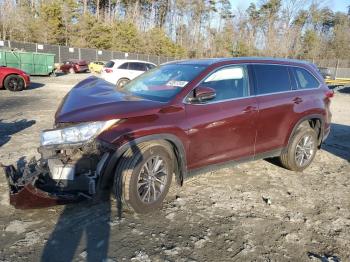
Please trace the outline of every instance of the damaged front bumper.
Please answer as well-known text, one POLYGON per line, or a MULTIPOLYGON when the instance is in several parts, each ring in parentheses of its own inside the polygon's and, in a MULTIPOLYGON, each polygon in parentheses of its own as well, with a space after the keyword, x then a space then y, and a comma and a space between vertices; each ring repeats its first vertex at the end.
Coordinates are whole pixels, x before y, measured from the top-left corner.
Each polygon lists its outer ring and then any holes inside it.
POLYGON ((97 189, 97 183, 101 176, 104 168, 109 159, 110 153, 108 149, 94 142, 88 145, 84 145, 79 147, 75 146, 60 148, 53 147, 49 149, 45 148, 39 148, 42 158, 38 161, 33 159, 22 168, 16 168, 12 165, 8 166, 1 165, 4 171, 7 179, 10 191, 10 204, 19 209, 40 208, 77 202, 88 199, 92 199, 96 193, 97 189))

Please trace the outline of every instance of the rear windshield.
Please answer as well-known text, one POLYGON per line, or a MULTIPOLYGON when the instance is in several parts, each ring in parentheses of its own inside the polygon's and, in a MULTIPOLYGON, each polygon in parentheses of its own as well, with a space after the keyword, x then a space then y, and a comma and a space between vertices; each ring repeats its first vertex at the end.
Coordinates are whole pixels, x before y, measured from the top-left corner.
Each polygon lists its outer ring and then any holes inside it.
POLYGON ((143 97, 150 100, 154 100, 163 102, 167 102, 179 92, 191 81, 204 70, 208 66, 204 65, 176 64, 168 64, 148 71, 135 79, 131 81, 123 87, 122 87, 120 91, 128 92, 138 96, 143 97))
POLYGON ((78 60, 78 65, 85 65, 88 63, 84 60, 80 60, 79 62, 78 60))
POLYGON ((115 63, 112 61, 108 61, 105 65, 106 68, 112 68, 113 67, 115 63))

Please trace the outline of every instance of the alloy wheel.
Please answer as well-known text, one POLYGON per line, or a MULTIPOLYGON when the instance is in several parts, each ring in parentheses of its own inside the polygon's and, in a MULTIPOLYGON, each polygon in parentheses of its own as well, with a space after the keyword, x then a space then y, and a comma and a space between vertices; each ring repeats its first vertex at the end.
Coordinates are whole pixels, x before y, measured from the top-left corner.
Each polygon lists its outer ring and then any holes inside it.
POLYGON ((315 151, 314 146, 314 144, 315 142, 313 137, 309 135, 306 135, 301 138, 296 147, 295 156, 295 160, 297 164, 301 167, 306 166, 311 160, 315 151))
POLYGON ((8 83, 8 86, 10 90, 16 91, 20 88, 20 84, 17 78, 14 77, 10 79, 8 83))
POLYGON ((167 182, 167 176, 169 172, 169 168, 165 160, 159 155, 155 155, 150 158, 146 161, 142 167, 138 176, 137 188, 139 197, 142 202, 149 204, 157 201, 162 194, 165 189, 167 182))

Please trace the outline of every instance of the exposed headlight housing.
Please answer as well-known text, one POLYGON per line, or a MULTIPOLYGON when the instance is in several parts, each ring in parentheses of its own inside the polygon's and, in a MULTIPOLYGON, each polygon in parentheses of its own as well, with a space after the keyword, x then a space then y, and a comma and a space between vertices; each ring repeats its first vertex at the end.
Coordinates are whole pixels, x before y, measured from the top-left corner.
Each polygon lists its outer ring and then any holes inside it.
POLYGON ((88 141, 94 138, 101 133, 106 130, 119 121, 119 119, 112 120, 95 122, 84 123, 60 129, 55 129, 43 131, 41 134, 41 145, 44 146, 56 145, 65 144, 70 144, 83 143, 88 141))

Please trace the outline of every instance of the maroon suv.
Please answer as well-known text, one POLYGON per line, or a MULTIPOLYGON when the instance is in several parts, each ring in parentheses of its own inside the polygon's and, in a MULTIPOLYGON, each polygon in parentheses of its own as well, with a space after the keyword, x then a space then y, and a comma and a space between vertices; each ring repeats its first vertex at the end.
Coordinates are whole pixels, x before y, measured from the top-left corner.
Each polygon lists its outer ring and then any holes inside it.
POLYGON ((277 157, 285 168, 300 172, 310 165, 317 151, 330 132, 331 114, 329 110, 330 99, 333 95, 315 66, 307 62, 292 60, 253 58, 231 58, 226 59, 190 60, 172 62, 149 71, 116 91, 112 85, 96 77, 87 78, 72 89, 63 100, 55 116, 55 129, 42 131, 40 150, 43 158, 38 162, 33 161, 27 165, 23 173, 10 166, 5 167, 11 190, 11 203, 19 208, 41 207, 99 196, 111 189, 117 200, 130 206, 137 212, 147 212, 160 206, 168 191, 174 174, 178 185, 200 168, 232 161, 251 160, 263 158, 277 157))
POLYGON ((77 73, 88 72, 89 70, 87 62, 84 60, 77 60, 73 59, 73 60, 64 61, 62 65, 60 66, 60 70, 65 73, 73 73, 71 74, 77 73))

